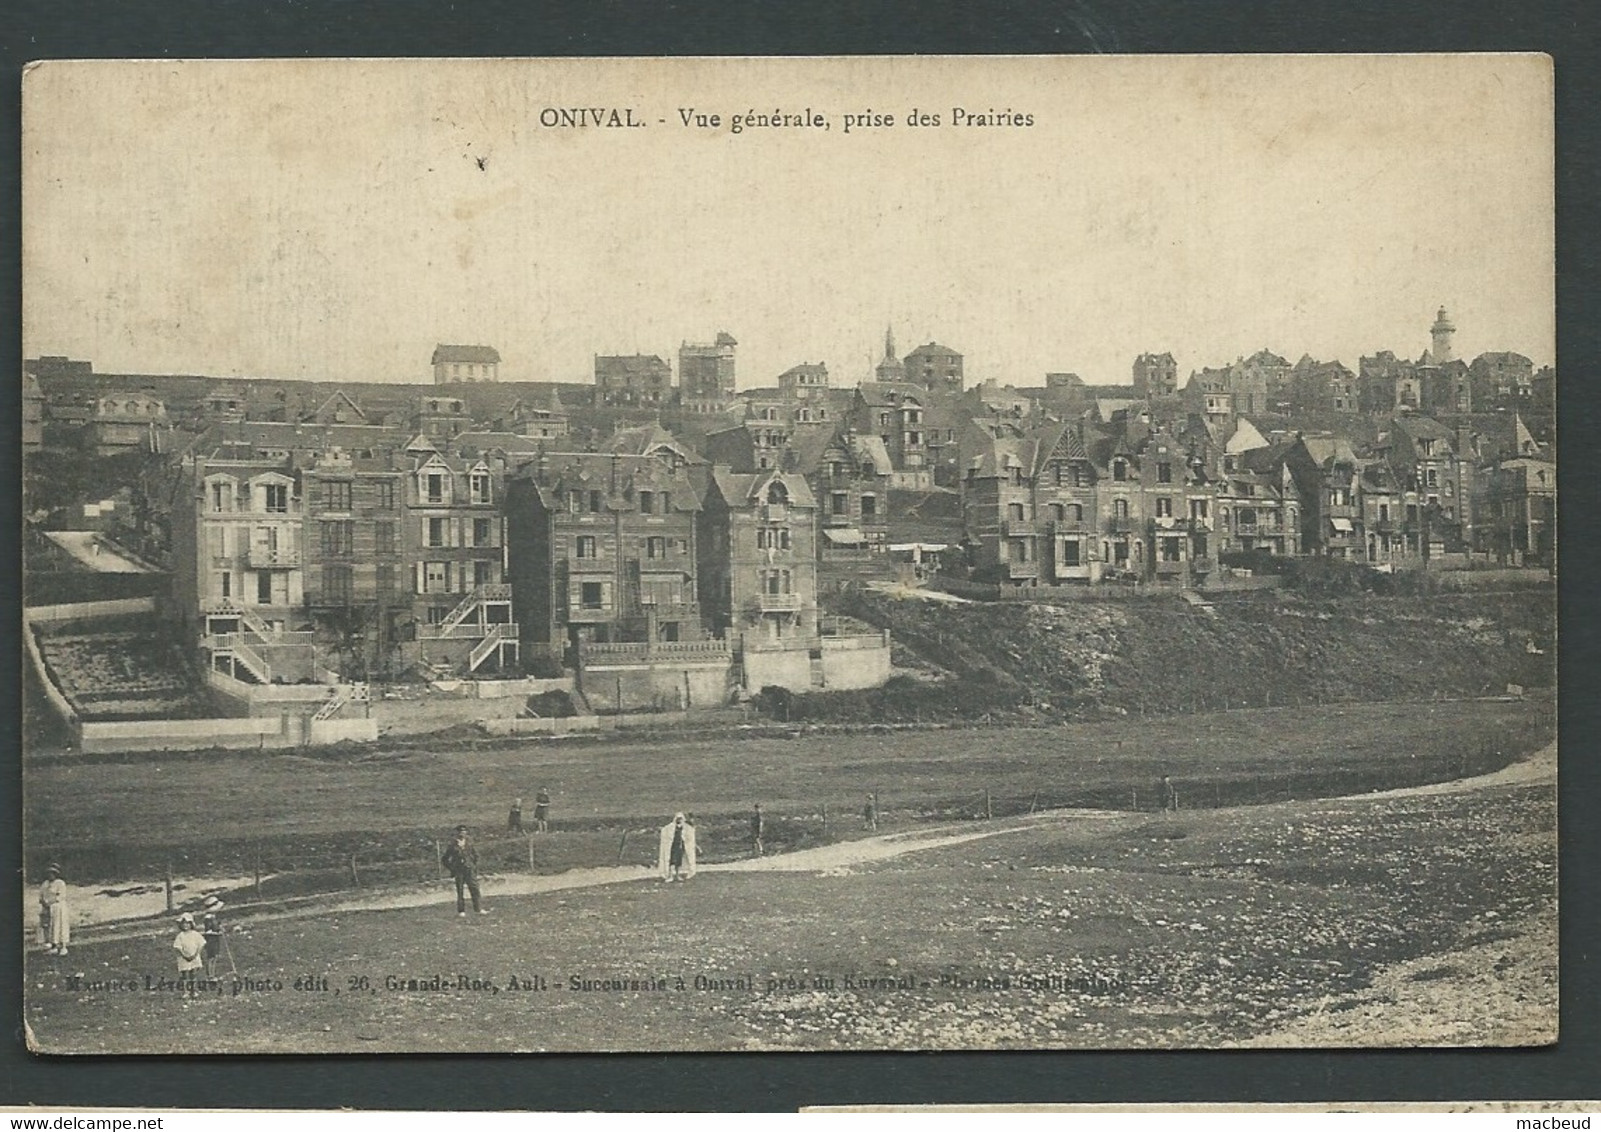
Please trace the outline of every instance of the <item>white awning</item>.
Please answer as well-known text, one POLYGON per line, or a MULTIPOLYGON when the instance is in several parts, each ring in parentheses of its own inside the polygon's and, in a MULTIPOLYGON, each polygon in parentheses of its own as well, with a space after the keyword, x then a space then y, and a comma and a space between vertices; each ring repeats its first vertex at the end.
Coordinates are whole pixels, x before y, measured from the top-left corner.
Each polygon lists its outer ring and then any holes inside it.
POLYGON ((901 543, 897 544, 890 544, 887 549, 894 553, 920 552, 925 553, 937 553, 946 550, 949 544, 917 543, 901 543))
POLYGON ((1348 534, 1353 532, 1353 526, 1351 520, 1344 518, 1331 518, 1329 521, 1336 532, 1348 534))
POLYGON ((855 546, 864 544, 868 541, 859 529, 852 527, 843 527, 841 528, 825 528, 823 532, 826 538, 831 542, 837 545, 855 546))

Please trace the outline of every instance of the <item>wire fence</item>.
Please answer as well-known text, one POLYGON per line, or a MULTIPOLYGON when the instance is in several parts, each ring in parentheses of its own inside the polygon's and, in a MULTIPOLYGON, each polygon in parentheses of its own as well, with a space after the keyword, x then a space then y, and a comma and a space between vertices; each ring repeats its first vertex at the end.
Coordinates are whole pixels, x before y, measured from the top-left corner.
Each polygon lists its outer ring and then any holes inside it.
MULTIPOLYGON (((868 815, 862 793, 835 791, 801 804, 764 804, 763 849, 770 854, 796 851, 878 833, 907 831, 923 824, 1008 820, 1046 812, 1077 809, 1153 815, 1171 807, 1183 812, 1360 794, 1455 780, 1497 771, 1547 740, 1543 734, 1488 730, 1469 740, 1430 751, 1337 765, 1311 755, 1287 755, 1272 765, 1216 767, 1160 765, 1156 760, 1122 759, 1101 778, 1093 761, 1062 762, 1055 776, 1041 771, 1037 786, 1015 772, 987 785, 980 779, 958 794, 891 786, 876 790, 876 804, 868 815)), ((446 882, 443 856, 450 836, 446 831, 403 829, 381 834, 284 835, 269 839, 233 839, 208 844, 203 859, 193 852, 162 853, 159 847, 92 845, 51 854, 69 876, 160 876, 171 909, 193 895, 185 878, 233 876, 230 905, 277 903, 332 893, 446 882)), ((578 868, 655 866, 661 823, 600 818, 551 822, 545 833, 482 829, 473 832, 480 872, 486 875, 559 873, 578 868)), ((715 862, 750 856, 755 850, 750 811, 692 814, 702 861, 715 862)))

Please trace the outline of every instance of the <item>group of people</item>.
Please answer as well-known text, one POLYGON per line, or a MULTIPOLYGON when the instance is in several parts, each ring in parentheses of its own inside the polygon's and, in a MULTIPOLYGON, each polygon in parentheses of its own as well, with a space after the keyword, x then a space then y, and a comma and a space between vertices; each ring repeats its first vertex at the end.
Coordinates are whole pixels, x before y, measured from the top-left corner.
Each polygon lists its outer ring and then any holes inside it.
MULTIPOLYGON (((547 788, 542 786, 536 794, 533 821, 533 833, 548 833, 548 823, 551 798, 547 788)), ((508 816, 507 833, 522 835, 526 832, 523 822, 523 801, 520 796, 513 800, 508 816)))
POLYGON ((220 916, 225 904, 215 896, 208 896, 204 903, 198 929, 195 915, 187 910, 178 917, 178 932, 172 945, 177 955, 177 967, 179 978, 191 982, 198 979, 215 977, 226 945, 224 931, 220 916))

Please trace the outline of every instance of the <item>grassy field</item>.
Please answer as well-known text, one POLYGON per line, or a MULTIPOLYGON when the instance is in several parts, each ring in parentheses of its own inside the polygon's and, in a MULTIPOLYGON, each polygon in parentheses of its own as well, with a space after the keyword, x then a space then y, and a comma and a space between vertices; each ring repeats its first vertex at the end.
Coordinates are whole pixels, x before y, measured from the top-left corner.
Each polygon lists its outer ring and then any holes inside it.
POLYGON ((363 885, 435 878, 435 839, 462 820, 478 831, 489 870, 529 870, 527 841, 499 836, 511 798, 521 795, 527 808, 541 784, 554 794, 553 835, 535 840, 535 871, 647 860, 652 850, 644 833, 680 809, 696 814, 704 852, 713 860, 743 852, 746 814, 756 800, 769 812, 769 845, 781 851, 859 834, 863 795, 876 790, 884 826, 1069 806, 1153 810, 1160 776, 1172 775, 1185 809, 1331 795, 1443 780, 1496 768, 1552 738, 1551 704, 1533 700, 1368 705, 1244 711, 1034 728, 989 728, 663 741, 547 741, 441 753, 362 747, 301 754, 204 753, 28 759, 24 766, 27 863, 30 878, 52 859, 78 884, 197 876, 270 874, 268 897, 349 884, 352 854, 363 885))
POLYGON ((1458 1042, 1540 1042, 1555 1037, 1555 796, 1549 784, 1189 812, 1016 819, 983 840, 811 872, 704 872, 684 885, 647 880, 495 901, 491 916, 458 919, 448 905, 330 914, 257 923, 231 937, 241 978, 191 1001, 158 982, 174 972, 169 931, 76 946, 70 958, 28 957, 26 1018, 38 1047, 52 1052, 413 1051, 1164 1047, 1247 1043, 1352 1009, 1379 1010, 1395 1031, 1426 992, 1433 1020, 1449 1015, 1455 1026, 1425 1031, 1458 1042), (1474 996, 1453 993, 1451 957, 1470 947, 1481 960, 1474 996))

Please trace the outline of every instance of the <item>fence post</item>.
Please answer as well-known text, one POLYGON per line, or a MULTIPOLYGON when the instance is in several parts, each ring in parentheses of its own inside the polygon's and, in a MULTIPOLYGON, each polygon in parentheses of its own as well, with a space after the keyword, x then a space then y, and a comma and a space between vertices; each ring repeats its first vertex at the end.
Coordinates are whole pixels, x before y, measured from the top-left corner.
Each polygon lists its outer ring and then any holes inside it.
POLYGON ((829 835, 830 829, 830 821, 826 801, 822 805, 822 815, 823 833, 825 837, 829 835))
POLYGON ((436 867, 439 872, 443 872, 444 870, 442 859, 442 850, 440 840, 435 837, 434 845, 436 856, 436 867))
POLYGON ((1037 789, 1031 798, 1028 813, 1032 815, 1035 811, 1039 793, 1037 789))
POLYGON ((258 902, 261 898, 261 861, 259 847, 255 856, 254 869, 254 895, 258 902))
POLYGON ((352 879, 352 883, 355 888, 360 886, 359 874, 357 860, 357 855, 353 852, 350 856, 349 865, 352 879))
POLYGON ((174 910, 174 895, 172 869, 170 862, 165 865, 164 877, 165 903, 166 911, 170 913, 174 910))
POLYGON ((619 847, 617 853, 617 858, 618 864, 622 862, 624 856, 624 852, 628 835, 628 831, 624 830, 619 842, 619 847))
POLYGON ((527 835, 526 839, 527 843, 528 866, 530 873, 536 872, 535 867, 534 843, 532 835, 527 835))
POLYGON ((986 820, 993 820, 992 796, 990 790, 986 787, 985 796, 985 814, 986 820))
POLYGON ((1138 801, 1138 795, 1137 788, 1131 789, 1131 809, 1137 812, 1139 810, 1138 801))

